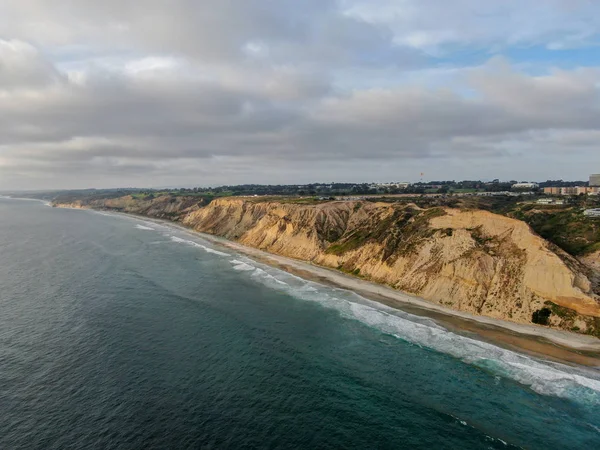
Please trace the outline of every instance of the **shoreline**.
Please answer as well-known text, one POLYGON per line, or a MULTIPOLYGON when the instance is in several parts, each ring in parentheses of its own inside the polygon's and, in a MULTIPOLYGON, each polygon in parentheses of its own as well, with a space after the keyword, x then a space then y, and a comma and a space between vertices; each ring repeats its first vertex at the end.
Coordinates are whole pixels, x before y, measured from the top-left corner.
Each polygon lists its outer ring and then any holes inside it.
POLYGON ((263 263, 308 280, 353 292, 369 300, 412 314, 433 319, 449 331, 499 346, 504 348, 557 362, 581 365, 600 369, 600 340, 594 337, 539 326, 515 323, 446 308, 415 296, 395 290, 389 287, 300 260, 267 252, 216 236, 196 231, 180 224, 166 220, 125 213, 116 213, 128 217, 171 227, 225 248, 232 250, 263 263))
POLYGON ((510 350, 556 362, 585 366, 600 369, 600 340, 591 336, 532 325, 510 322, 485 316, 480 316, 438 305, 416 296, 393 289, 387 286, 348 275, 333 269, 322 267, 309 262, 267 252, 216 236, 196 231, 179 223, 163 219, 116 211, 107 211, 84 208, 96 212, 105 212, 176 229, 214 244, 237 252, 263 263, 308 280, 353 292, 369 300, 412 314, 433 319, 451 332, 482 341, 510 350))

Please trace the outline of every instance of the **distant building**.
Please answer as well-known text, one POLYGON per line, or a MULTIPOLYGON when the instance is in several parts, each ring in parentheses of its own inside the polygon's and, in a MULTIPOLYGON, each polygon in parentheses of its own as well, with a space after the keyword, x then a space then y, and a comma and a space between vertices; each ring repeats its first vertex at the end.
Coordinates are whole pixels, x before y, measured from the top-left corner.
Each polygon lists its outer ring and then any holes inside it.
POLYGON ((543 190, 544 194, 551 195, 561 195, 561 188, 559 187, 545 187, 543 190))
POLYGON ((517 190, 529 190, 536 189, 540 186, 536 183, 531 182, 528 182, 524 183, 517 183, 512 185, 511 188, 517 190))
POLYGON ((410 183, 406 182, 392 182, 388 183, 375 183, 370 185, 369 187, 373 189, 388 188, 407 189, 410 185, 410 183))
POLYGON ((578 195, 598 195, 600 192, 600 187, 574 186, 570 187, 545 187, 543 190, 544 194, 551 195, 573 196, 578 195))
POLYGON ((594 175, 590 175, 589 184, 590 187, 600 187, 600 174, 592 174, 594 175))
POLYGON ((600 209, 598 208, 594 209, 589 209, 584 211, 584 216, 591 217, 600 217, 600 209))
POLYGON ((574 195, 587 194, 589 190, 589 188, 584 186, 575 186, 571 187, 567 187, 561 188, 561 194, 564 195, 574 195))
POLYGON ((587 187, 577 187, 577 191, 576 189, 577 195, 583 194, 586 195, 590 193, 591 193, 593 188, 587 187))
POLYGON ((550 198, 542 198, 537 200, 538 205, 539 204, 550 205, 564 205, 564 200, 560 199, 550 198))

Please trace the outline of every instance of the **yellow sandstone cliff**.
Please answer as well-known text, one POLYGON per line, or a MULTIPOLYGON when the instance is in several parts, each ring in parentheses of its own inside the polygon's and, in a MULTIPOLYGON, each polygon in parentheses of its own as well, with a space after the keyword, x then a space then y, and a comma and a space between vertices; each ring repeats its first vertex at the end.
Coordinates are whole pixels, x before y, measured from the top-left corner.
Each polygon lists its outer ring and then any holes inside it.
POLYGON ((421 209, 415 205, 341 201, 316 204, 304 204, 282 201, 261 201, 239 198, 216 199, 206 206, 185 198, 162 197, 146 200, 124 197, 70 206, 114 209, 157 217, 170 217, 197 231, 218 235, 251 247, 337 269, 376 281, 454 309, 522 323, 531 323, 533 313, 545 307, 552 309, 551 325, 576 331, 596 333, 600 319, 600 303, 584 265, 537 235, 523 222, 481 210, 421 209))

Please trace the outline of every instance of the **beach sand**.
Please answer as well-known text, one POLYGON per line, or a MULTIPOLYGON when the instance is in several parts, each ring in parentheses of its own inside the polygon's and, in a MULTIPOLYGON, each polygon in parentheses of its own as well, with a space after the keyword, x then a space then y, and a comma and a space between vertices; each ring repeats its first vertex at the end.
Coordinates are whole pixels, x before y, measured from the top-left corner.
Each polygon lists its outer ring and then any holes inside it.
POLYGON ((121 215, 174 228, 194 236, 199 237, 218 246, 230 249, 262 263, 267 264, 308 280, 354 292, 366 298, 415 315, 431 318, 452 332, 490 343, 504 348, 558 362, 588 366, 600 369, 600 339, 590 336, 563 331, 541 326, 515 323, 455 310, 394 289, 331 269, 315 265, 308 262, 273 254, 219 237, 198 232, 173 222, 129 214, 117 213, 121 215))
POLYGON ((350 276, 336 271, 278 255, 273 255, 262 251, 219 239, 209 235, 199 234, 202 238, 245 255, 258 261, 286 271, 305 279, 334 287, 349 290, 366 298, 409 313, 430 318, 451 331, 513 350, 552 360, 600 368, 600 340, 591 336, 581 335, 543 327, 513 323, 491 318, 448 309, 419 298, 392 289, 388 287, 350 276))

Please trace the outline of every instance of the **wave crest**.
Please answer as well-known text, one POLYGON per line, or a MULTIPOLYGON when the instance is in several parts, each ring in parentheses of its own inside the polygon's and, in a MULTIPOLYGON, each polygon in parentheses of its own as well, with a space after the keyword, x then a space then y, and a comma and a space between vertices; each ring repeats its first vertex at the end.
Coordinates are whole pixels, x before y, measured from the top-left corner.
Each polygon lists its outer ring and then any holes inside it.
POLYGON ((219 251, 198 243, 193 241, 184 239, 174 236, 169 236, 172 241, 178 243, 183 243, 195 247, 203 249, 205 252, 221 256, 229 257, 231 255, 227 253, 219 251))
POLYGON ((392 335, 407 342, 450 355, 466 363, 515 381, 530 388, 538 394, 561 397, 600 406, 600 375, 594 370, 541 360, 465 336, 454 333, 441 326, 433 320, 397 310, 367 299, 355 293, 341 289, 336 289, 297 277, 281 270, 267 266, 245 258, 231 260, 235 270, 248 273, 256 280, 301 300, 315 302, 326 308, 335 310, 343 317, 358 321, 383 333, 392 335))

